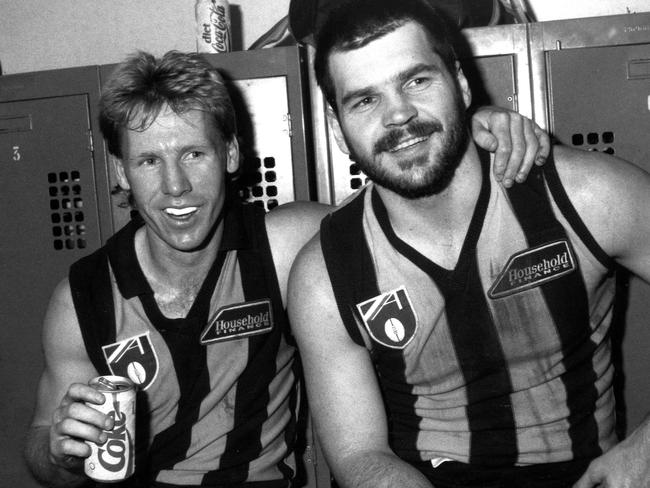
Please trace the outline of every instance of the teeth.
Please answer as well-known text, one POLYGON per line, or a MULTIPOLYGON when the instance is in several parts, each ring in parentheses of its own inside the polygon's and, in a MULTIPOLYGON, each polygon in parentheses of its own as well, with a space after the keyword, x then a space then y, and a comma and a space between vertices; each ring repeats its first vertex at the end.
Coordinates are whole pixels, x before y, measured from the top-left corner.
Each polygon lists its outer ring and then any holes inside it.
POLYGON ((401 150, 419 143, 427 139, 429 137, 420 137, 418 138, 408 139, 398 145, 393 147, 390 152, 395 152, 401 150))
POLYGON ((175 216, 185 216, 194 212, 197 210, 197 207, 193 207, 175 208, 169 207, 171 208, 165 208, 164 211, 168 214, 175 216))

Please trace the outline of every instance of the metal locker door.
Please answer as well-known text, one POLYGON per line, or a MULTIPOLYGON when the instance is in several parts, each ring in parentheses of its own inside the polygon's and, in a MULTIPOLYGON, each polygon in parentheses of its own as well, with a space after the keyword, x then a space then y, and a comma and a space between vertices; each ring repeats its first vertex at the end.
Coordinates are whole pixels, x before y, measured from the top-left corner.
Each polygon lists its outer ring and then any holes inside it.
POLYGON ((551 51, 547 53, 548 82, 551 132, 564 143, 581 149, 604 151, 643 166, 646 170, 650 171, 650 148, 647 139, 650 126, 650 44, 626 45, 551 51))
POLYGON ((0 462, 0 470, 5 486, 35 487, 24 466, 21 453, 25 434, 33 411, 37 381, 43 366, 40 344, 41 325, 49 297, 57 282, 65 276, 71 263, 100 245, 93 156, 90 145, 88 100, 85 95, 68 96, 0 103, 0 179, 3 183, 0 202, 3 237, 0 246, 0 319, 0 367, 4 401, 0 402, 0 418, 4 419, 1 427, 6 448, 0 462))
MULTIPOLYGON (((622 158, 639 165, 650 172, 650 146, 647 141, 650 130, 650 36, 645 44, 614 45, 555 50, 546 53, 548 88, 549 120, 552 133, 563 143, 583 149, 602 151, 622 158)), ((630 433, 647 415, 650 402, 650 390, 647 386, 647 372, 650 367, 650 357, 647 353, 650 337, 647 325, 647 307, 650 302, 650 287, 635 277, 623 276, 621 280, 621 300, 613 334, 615 345, 614 352, 618 365, 617 404, 620 434, 630 433)))

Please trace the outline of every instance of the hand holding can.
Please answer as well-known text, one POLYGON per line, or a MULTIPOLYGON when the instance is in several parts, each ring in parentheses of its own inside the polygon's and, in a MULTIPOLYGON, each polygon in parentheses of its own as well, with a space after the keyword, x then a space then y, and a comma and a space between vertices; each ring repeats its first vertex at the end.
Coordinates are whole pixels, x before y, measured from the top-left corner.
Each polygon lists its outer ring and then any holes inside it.
POLYGON ((101 376, 91 380, 88 384, 104 395, 106 401, 101 405, 87 404, 112 418, 114 422, 113 429, 105 431, 107 438, 106 442, 100 445, 93 442, 87 442, 91 449, 91 453, 84 463, 84 470, 87 476, 97 481, 112 482, 125 479, 133 474, 135 466, 135 410, 136 394, 135 385, 127 378, 119 376, 101 376))

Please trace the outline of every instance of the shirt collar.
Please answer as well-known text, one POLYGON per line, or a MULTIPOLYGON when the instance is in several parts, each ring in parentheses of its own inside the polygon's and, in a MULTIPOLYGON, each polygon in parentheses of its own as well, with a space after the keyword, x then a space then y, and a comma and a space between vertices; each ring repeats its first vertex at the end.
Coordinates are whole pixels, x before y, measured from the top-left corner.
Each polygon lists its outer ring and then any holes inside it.
MULTIPOLYGON (((108 240, 106 247, 111 267, 121 294, 128 299, 140 295, 151 294, 152 290, 138 262, 135 249, 135 233, 145 222, 137 216, 130 221, 118 232, 108 240)), ((220 251, 244 250, 253 247, 253 239, 244 222, 243 204, 239 202, 233 202, 224 206, 224 230, 219 247, 220 251)))

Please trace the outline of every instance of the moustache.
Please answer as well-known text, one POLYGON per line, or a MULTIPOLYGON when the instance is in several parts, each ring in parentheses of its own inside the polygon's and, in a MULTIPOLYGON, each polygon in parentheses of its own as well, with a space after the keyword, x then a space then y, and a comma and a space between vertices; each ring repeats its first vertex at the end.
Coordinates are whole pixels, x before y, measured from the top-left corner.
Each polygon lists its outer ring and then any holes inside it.
POLYGON ((376 154, 390 150, 397 146, 400 142, 409 137, 419 137, 428 136, 435 132, 439 132, 443 130, 442 124, 437 121, 413 121, 403 128, 397 129, 393 129, 376 141, 373 148, 375 153, 376 154))

